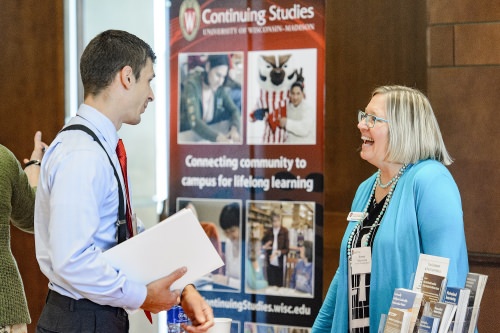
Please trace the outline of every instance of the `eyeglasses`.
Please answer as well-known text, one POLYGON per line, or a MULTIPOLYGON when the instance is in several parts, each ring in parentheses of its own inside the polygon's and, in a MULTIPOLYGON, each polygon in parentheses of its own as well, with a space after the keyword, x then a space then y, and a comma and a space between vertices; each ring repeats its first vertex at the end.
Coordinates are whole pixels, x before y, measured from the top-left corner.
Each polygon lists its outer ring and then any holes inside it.
POLYGON ((368 128, 373 128, 375 125, 377 120, 378 121, 384 122, 388 123, 388 120, 381 118, 371 114, 368 114, 361 110, 358 110, 358 122, 360 122, 363 120, 368 128))

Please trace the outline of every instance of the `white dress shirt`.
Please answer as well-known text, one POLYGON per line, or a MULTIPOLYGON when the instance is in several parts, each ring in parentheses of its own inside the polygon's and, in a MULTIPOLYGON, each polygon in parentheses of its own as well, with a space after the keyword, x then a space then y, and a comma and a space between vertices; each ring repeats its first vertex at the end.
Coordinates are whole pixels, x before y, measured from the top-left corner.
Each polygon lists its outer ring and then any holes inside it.
MULTIPOLYGON (((35 213, 35 236, 36 254, 41 270, 49 280, 49 288, 61 294, 76 299, 85 298, 98 303, 133 310, 138 309, 146 299, 147 290, 144 284, 131 281, 124 274, 110 266, 103 258, 102 253, 117 244, 118 194, 118 184, 106 153, 87 133, 79 130, 61 132, 51 144, 43 158, 39 184, 37 189, 35 213)), ((121 170, 115 150, 118 140, 118 135, 112 122, 100 112, 82 103, 76 116, 69 121, 68 125, 79 124, 87 126, 97 135, 113 162, 124 188, 121 170)))

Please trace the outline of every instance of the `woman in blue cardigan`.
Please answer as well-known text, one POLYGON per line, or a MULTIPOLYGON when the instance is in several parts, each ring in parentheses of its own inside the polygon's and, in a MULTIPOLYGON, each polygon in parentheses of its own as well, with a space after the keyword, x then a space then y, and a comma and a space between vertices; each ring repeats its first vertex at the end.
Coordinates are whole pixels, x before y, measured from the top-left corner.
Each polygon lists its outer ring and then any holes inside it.
POLYGON ((339 267, 332 281, 323 304, 313 326, 313 333, 358 333, 377 332, 382 314, 388 313, 394 290, 400 287, 411 289, 413 276, 421 253, 449 258, 448 285, 464 287, 468 268, 468 262, 460 194, 455 181, 445 166, 452 163, 443 141, 438 124, 428 99, 418 90, 401 86, 383 86, 375 89, 365 111, 358 111, 358 128, 361 134, 362 145, 360 157, 379 169, 360 185, 355 196, 348 219, 348 225, 341 244, 339 267))

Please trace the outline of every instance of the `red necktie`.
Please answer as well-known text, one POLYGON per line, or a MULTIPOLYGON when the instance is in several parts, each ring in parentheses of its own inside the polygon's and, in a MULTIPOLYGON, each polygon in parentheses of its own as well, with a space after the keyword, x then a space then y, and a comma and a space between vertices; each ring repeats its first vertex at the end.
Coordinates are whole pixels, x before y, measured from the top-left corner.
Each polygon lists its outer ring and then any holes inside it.
POLYGON ((123 143, 120 138, 117 145, 116 151, 119 161, 121 168, 125 186, 126 198, 126 214, 127 226, 130 237, 134 236, 133 230, 131 214, 131 208, 130 204, 128 184, 127 169, 127 160, 126 151, 123 143))
MULTIPOLYGON (((127 226, 129 233, 130 237, 133 237, 134 233, 133 232, 132 220, 128 186, 127 167, 127 160, 126 151, 123 143, 120 138, 117 145, 116 152, 118 157, 124 180, 125 187, 126 193, 126 214, 127 226)), ((144 310, 146 316, 152 324, 152 317, 149 311, 144 310)))

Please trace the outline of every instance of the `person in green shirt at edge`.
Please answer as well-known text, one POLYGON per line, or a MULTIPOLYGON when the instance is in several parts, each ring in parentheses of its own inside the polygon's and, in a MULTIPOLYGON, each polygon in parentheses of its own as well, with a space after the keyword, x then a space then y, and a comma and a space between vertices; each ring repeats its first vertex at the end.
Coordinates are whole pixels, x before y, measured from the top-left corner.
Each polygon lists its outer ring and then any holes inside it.
POLYGON ((47 145, 41 141, 42 133, 37 131, 34 137, 34 148, 30 160, 24 159, 25 167, 24 171, 12 151, 0 144, 0 226, 1 230, 0 237, 0 333, 27 333, 27 324, 31 323, 27 302, 20 273, 10 247, 10 223, 23 231, 33 233, 34 227, 34 216, 35 192, 39 177, 41 160, 47 145))

